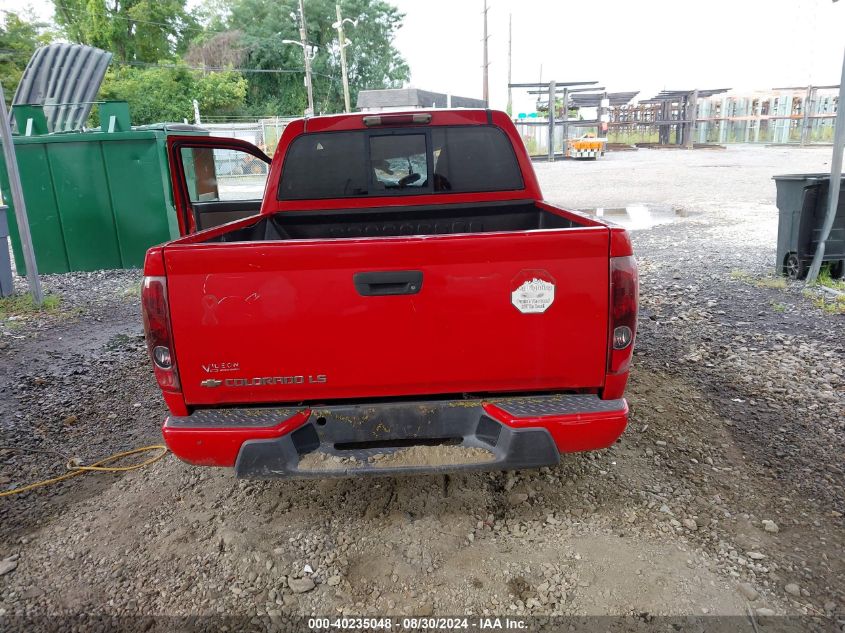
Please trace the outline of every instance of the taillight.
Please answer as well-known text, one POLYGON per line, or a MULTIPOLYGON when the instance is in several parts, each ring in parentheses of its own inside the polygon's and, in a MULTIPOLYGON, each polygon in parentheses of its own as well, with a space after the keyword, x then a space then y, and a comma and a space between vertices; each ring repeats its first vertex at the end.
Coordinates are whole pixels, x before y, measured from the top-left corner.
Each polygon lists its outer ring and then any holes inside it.
POLYGON ((162 390, 173 392, 179 392, 181 388, 173 350, 167 296, 167 285, 166 278, 162 276, 144 276, 141 300, 146 341, 149 355, 152 361, 156 378, 162 390))
POLYGON ((393 125, 403 125, 416 124, 414 125, 429 124, 431 121, 431 114, 427 113, 409 113, 405 114, 368 115, 363 117, 364 126, 371 127, 393 125))
POLYGON ((608 365, 608 373, 619 373, 629 370, 636 332, 638 305, 638 277, 636 261, 632 255, 622 257, 610 257, 610 273, 611 285, 610 296, 611 300, 610 313, 610 333, 608 365))

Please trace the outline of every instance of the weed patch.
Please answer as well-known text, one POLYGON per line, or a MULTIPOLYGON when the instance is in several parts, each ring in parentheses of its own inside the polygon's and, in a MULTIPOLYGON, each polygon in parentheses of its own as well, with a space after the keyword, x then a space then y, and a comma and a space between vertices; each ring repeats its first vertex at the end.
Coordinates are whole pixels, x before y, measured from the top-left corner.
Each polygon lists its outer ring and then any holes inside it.
POLYGON ((0 319, 5 320, 14 317, 23 317, 40 313, 53 313, 57 311, 61 303, 60 297, 56 295, 50 294, 45 295, 41 306, 36 306, 32 297, 30 294, 20 294, 2 298, 0 298, 0 319))

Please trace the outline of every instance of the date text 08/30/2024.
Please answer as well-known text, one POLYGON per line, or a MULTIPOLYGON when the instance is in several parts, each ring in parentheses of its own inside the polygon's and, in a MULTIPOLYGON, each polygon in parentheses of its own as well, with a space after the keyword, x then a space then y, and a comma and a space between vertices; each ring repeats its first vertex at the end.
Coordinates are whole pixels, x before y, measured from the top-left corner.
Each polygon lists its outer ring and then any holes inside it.
POLYGON ((375 629, 390 630, 394 629, 399 630, 524 630, 528 629, 526 620, 517 618, 483 617, 474 618, 464 617, 405 617, 401 618, 383 617, 355 617, 327 618, 309 618, 308 623, 308 628, 313 631, 326 630, 371 630, 375 629))

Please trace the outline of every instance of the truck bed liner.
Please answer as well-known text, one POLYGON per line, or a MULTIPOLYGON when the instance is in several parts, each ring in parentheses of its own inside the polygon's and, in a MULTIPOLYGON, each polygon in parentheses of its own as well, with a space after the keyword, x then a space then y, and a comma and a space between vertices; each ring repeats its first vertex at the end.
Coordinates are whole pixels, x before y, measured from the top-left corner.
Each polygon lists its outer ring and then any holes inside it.
POLYGON ((282 212, 267 216, 250 225, 210 238, 205 242, 241 242, 343 238, 414 235, 431 235, 465 233, 482 233, 570 228, 580 226, 575 220, 547 211, 530 201, 475 205, 446 205, 358 210, 350 210, 311 212, 282 212))

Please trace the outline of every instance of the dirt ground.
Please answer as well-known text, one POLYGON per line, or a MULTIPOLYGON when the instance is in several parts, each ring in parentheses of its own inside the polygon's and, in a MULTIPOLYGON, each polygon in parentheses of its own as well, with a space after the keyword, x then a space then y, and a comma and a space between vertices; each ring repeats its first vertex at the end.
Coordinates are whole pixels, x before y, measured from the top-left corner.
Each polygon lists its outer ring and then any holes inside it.
MULTIPOLYGON (((721 151, 644 150, 609 155, 601 161, 536 165, 547 198, 573 208, 646 206, 661 223, 651 227, 641 212, 633 236, 642 276, 640 328, 630 389, 631 425, 618 443, 604 451, 566 456, 559 467, 519 472, 316 481, 239 481, 227 470, 192 468, 169 456, 150 467, 122 475, 89 475, 0 501, 0 617, 74 617, 228 615, 278 624, 290 615, 630 615, 645 621, 654 616, 734 615, 735 630, 755 631, 773 615, 818 616, 822 625, 842 630, 845 589, 845 316, 827 313, 796 284, 781 284, 773 278, 776 229, 774 174, 826 170, 830 149, 732 147, 721 151)), ((45 285, 64 299, 56 314, 0 321, 0 491, 63 472, 68 456, 87 463, 116 451, 161 441, 158 429, 165 410, 145 357, 138 303, 138 272, 128 271, 48 277, 45 285)), ((169 624, 153 619, 148 630, 171 630, 169 624)))

